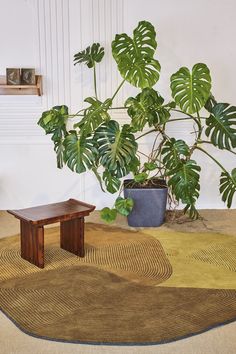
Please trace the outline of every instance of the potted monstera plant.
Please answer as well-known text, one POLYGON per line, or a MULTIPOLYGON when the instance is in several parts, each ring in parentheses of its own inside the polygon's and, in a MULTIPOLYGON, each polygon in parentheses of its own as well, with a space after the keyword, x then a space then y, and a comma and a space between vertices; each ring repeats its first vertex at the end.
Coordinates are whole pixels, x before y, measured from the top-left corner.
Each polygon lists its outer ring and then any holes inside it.
POLYGON ((107 98, 101 97, 97 91, 96 67, 104 58, 104 49, 97 43, 74 55, 74 65, 83 63, 92 69, 91 78, 94 82, 94 91, 91 97, 84 98, 85 107, 81 107, 77 113, 71 114, 65 105, 57 106, 43 113, 38 123, 52 139, 57 157, 57 167, 62 168, 65 164, 73 171, 80 173, 90 170, 97 178, 102 190, 116 194, 116 199, 112 208, 104 207, 100 216, 107 222, 113 221, 118 213, 129 216, 131 226, 159 226, 163 221, 166 207, 167 189, 174 202, 182 202, 185 206, 184 210, 192 218, 197 218, 199 214, 196 208, 196 202, 199 196, 201 167, 195 159, 197 151, 211 159, 220 168, 219 179, 219 190, 223 201, 230 207, 236 190, 236 168, 229 172, 209 151, 208 147, 213 146, 217 149, 227 150, 229 154, 236 154, 236 107, 225 103, 217 103, 211 92, 211 76, 207 65, 200 63, 194 65, 192 70, 182 67, 170 77, 170 88, 173 100, 166 103, 156 88, 161 69, 160 62, 154 57, 157 45, 155 28, 148 21, 141 21, 135 29, 132 38, 125 33, 116 35, 112 43, 112 53, 121 77, 121 82, 116 91, 107 98), (188 145, 184 138, 177 139, 169 135, 167 128, 169 124, 179 124, 180 121, 190 121, 193 125, 193 141, 188 145), (136 97, 127 97, 122 107, 114 107, 114 99, 125 82, 136 87, 139 91, 136 97), (126 109, 129 122, 122 126, 119 121, 113 119, 113 113, 116 108, 126 109), (140 139, 148 135, 153 139, 149 153, 142 151, 139 145, 140 139), (69 119, 76 119, 72 130, 67 124, 69 119), (125 183, 125 196, 122 195, 124 177, 130 178, 125 183), (151 200, 152 196, 156 197, 156 202, 151 200), (158 194, 153 192, 159 190, 158 194))

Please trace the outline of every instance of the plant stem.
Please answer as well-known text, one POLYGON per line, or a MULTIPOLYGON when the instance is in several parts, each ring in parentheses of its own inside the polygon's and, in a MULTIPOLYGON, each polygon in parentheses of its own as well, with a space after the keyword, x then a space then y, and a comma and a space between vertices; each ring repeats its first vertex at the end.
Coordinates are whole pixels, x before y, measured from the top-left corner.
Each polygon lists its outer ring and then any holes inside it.
POLYGON ((157 140, 160 134, 161 134, 159 131, 156 135, 156 136, 153 143, 152 149, 150 154, 150 158, 151 160, 154 156, 154 153, 155 149, 154 151, 156 144, 157 140))
POLYGON ((179 113, 184 114, 189 117, 193 119, 196 118, 190 114, 187 113, 177 109, 171 109, 171 111, 174 111, 179 113))
POLYGON ((113 100, 123 85, 126 80, 124 79, 118 87, 114 94, 113 95, 111 99, 113 102, 113 100))
POLYGON ((214 161, 222 170, 228 174, 227 170, 222 166, 220 162, 219 162, 212 156, 206 151, 200 147, 199 146, 195 146, 197 147, 195 148, 203 152, 204 153, 214 161))
POLYGON ((94 69, 93 71, 94 75, 94 84, 95 96, 98 101, 97 90, 96 75, 96 64, 95 63, 93 69, 94 69))
POLYGON ((213 144, 209 141, 199 140, 198 143, 202 144, 203 143, 207 143, 212 145, 213 144))
POLYGON ((111 110, 116 110, 123 109, 127 109, 127 107, 112 107, 108 109, 111 110))
POLYGON ((72 118, 76 116, 80 116, 79 113, 85 111, 85 109, 82 109, 76 112, 76 113, 72 115, 68 115, 68 118, 72 118))
POLYGON ((167 122, 167 123, 177 121, 190 120, 193 118, 191 117, 192 118, 188 117, 182 117, 184 118, 179 118, 169 119, 167 122))
POLYGON ((141 137, 145 137, 144 136, 156 131, 158 130, 155 129, 153 129, 149 131, 144 133, 144 134, 141 135, 134 139, 137 140, 141 138, 141 137))
POLYGON ((154 158, 150 158, 150 156, 145 154, 145 153, 142 152, 138 150, 137 152, 142 155, 146 157, 150 160, 154 162, 157 161, 162 164, 163 164, 161 160, 154 158))

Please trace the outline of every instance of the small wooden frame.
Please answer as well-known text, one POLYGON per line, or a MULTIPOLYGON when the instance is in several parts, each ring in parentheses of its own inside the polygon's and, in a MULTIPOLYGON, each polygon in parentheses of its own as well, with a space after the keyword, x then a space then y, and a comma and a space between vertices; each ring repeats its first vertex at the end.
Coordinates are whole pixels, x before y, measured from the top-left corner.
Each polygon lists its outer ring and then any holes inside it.
POLYGON ((15 210, 8 210, 9 213, 20 219, 21 241, 21 257, 40 268, 44 268, 44 225, 60 222, 60 247, 80 257, 84 257, 84 217, 94 210, 95 206, 74 199, 70 199, 67 201, 33 207, 31 208, 15 210))
POLYGON ((42 96, 43 92, 42 91, 42 76, 40 75, 36 75, 36 84, 34 85, 7 85, 6 80, 6 76, 0 76, 0 95, 35 95, 42 96))
POLYGON ((21 85, 35 85, 36 83, 35 69, 31 68, 21 68, 21 85))
POLYGON ((20 68, 7 68, 6 71, 6 79, 7 85, 19 85, 21 84, 20 80, 21 82, 20 72, 20 68))

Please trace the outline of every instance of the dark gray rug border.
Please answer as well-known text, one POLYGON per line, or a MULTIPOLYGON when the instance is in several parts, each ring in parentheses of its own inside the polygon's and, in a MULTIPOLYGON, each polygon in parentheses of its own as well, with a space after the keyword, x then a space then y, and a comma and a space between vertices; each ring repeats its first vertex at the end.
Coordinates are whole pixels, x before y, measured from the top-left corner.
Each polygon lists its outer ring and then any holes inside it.
POLYGON ((134 346, 153 346, 166 344, 193 337, 204 333, 216 328, 218 328, 236 321, 236 317, 223 322, 218 323, 214 325, 207 327, 203 330, 191 333, 187 335, 174 337, 167 340, 150 342, 104 342, 88 341, 72 340, 68 340, 46 337, 48 336, 40 336, 30 332, 26 330, 21 326, 10 316, 0 307, 0 310, 17 328, 25 334, 35 338, 55 342, 60 343, 77 344, 86 345, 103 346, 125 346, 129 347, 134 346))

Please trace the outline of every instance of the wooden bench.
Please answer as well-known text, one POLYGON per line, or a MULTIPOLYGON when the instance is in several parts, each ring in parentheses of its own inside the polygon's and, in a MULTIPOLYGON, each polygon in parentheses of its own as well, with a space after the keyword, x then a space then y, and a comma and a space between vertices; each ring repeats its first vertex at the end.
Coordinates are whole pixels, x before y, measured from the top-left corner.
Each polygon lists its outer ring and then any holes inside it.
POLYGON ((33 264, 41 268, 44 268, 44 225, 60 222, 60 247, 80 257, 84 257, 84 217, 89 215, 96 207, 74 199, 70 199, 67 201, 17 210, 6 210, 20 220, 21 253, 21 257, 33 264))

